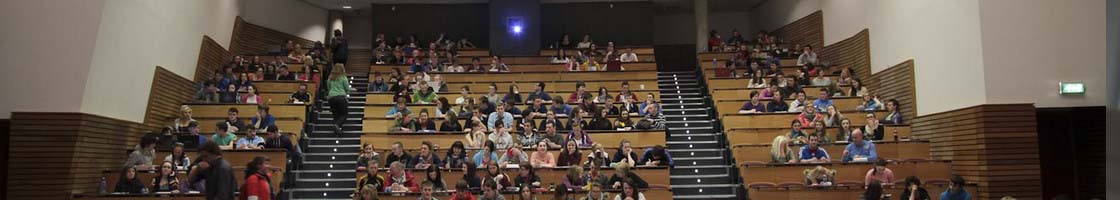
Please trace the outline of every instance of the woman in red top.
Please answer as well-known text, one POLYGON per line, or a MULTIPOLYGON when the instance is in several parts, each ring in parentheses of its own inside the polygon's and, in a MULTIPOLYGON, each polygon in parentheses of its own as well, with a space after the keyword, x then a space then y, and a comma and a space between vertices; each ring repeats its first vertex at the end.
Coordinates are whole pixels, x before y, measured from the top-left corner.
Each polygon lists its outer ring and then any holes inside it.
POLYGON ((709 33, 709 37, 708 41, 709 51, 712 52, 716 52, 720 51, 720 47, 722 46, 722 40, 717 31, 713 30, 712 29, 709 33))
POLYGON ((270 159, 264 156, 257 156, 247 165, 245 175, 246 173, 246 180, 241 188, 241 200, 268 200, 272 199, 272 194, 270 184, 270 177, 268 173, 271 167, 269 163, 270 159))

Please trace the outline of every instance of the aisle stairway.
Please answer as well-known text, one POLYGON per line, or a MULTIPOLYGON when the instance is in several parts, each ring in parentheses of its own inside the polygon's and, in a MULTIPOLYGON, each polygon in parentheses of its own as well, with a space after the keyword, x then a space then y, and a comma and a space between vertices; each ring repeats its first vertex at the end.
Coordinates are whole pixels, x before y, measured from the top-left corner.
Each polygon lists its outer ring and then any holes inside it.
POLYGON ((721 132, 717 118, 701 77, 695 72, 659 72, 658 76, 663 112, 665 116, 668 135, 667 144, 675 165, 670 174, 673 199, 746 199, 737 182, 738 172, 731 162, 731 157, 725 137, 721 132))
POLYGON ((357 90, 349 93, 349 103, 347 121, 343 128, 343 134, 339 136, 335 134, 331 124, 333 117, 324 99, 316 102, 321 105, 312 115, 316 118, 310 123, 312 127, 308 135, 308 141, 303 146, 305 158, 296 171, 292 171, 295 179, 294 188, 290 190, 292 199, 349 199, 356 185, 356 162, 360 146, 361 127, 368 81, 368 77, 357 77, 351 76, 351 86, 357 90))
POLYGON ((350 49, 345 67, 346 67, 346 71, 350 74, 369 74, 369 67, 371 64, 370 60, 372 56, 372 51, 369 49, 350 49))

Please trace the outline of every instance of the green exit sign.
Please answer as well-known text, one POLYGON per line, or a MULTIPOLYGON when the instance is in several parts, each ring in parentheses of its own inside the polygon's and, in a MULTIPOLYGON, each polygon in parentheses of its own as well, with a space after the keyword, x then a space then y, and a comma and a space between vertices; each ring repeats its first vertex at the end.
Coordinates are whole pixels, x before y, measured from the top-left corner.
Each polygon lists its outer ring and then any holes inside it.
POLYGON ((1085 92, 1085 86, 1083 82, 1060 82, 1060 94, 1063 95, 1083 95, 1085 92))

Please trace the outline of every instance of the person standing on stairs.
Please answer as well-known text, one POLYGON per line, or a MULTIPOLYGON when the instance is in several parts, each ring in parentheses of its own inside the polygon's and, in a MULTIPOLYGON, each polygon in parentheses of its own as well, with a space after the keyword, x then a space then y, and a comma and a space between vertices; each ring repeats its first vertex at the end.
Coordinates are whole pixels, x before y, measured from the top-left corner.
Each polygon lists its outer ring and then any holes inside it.
MULTIPOLYGON (((342 128, 347 114, 348 105, 347 94, 355 89, 350 87, 349 80, 346 74, 344 64, 335 64, 329 77, 328 84, 328 102, 332 113, 333 119, 334 130, 337 135, 341 136, 342 132, 342 128)), ((336 31, 336 38, 340 35, 340 31, 336 31)))
POLYGON ((338 63, 343 64, 347 63, 348 53, 348 44, 347 40, 343 35, 341 29, 337 29, 333 31, 333 36, 330 41, 331 52, 334 63, 338 63))

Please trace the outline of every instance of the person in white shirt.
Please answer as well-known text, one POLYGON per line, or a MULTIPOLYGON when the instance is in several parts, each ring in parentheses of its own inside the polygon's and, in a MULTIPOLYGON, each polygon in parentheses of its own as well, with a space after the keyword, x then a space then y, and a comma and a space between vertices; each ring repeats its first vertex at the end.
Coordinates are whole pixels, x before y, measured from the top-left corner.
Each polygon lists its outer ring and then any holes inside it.
POLYGON ((796 97, 794 101, 790 103, 788 112, 802 112, 803 106, 807 104, 811 104, 811 102, 807 102, 805 94, 803 91, 799 91, 797 92, 796 93, 796 97))
POLYGON ((585 34, 582 41, 578 43, 576 48, 579 49, 585 49, 590 48, 590 47, 593 42, 591 39, 591 38, 590 34, 585 34))
POLYGON ((639 62, 639 60, 637 56, 634 52, 633 48, 627 48, 625 53, 622 54, 620 60, 622 62, 639 62))
POLYGON ((814 65, 818 64, 818 59, 817 55, 813 50, 811 45, 807 45, 803 47, 803 51, 799 58, 798 57, 797 64, 799 66, 803 66, 807 64, 811 64, 814 65))

